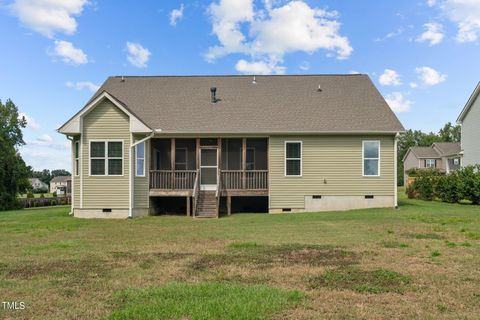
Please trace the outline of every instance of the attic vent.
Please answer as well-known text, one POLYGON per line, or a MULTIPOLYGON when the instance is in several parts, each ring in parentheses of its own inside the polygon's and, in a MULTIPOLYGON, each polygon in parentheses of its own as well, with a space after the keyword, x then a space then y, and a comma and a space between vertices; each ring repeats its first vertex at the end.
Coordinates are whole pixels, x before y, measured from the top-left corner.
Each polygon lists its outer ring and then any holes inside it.
POLYGON ((211 101, 212 103, 216 103, 217 102, 216 93, 217 88, 216 87, 212 87, 210 88, 211 94, 211 101))

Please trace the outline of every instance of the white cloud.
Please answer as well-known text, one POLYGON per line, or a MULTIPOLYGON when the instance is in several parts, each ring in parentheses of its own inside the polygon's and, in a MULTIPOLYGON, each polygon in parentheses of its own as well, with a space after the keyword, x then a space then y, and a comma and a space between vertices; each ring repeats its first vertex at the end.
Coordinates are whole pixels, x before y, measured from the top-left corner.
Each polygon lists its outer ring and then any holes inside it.
POLYGON ((149 50, 138 43, 134 43, 128 42, 126 44, 127 52, 128 52, 127 56, 127 60, 134 66, 139 68, 143 68, 147 67, 147 63, 150 57, 151 53, 149 50))
POLYGON ((255 10, 253 0, 222 0, 212 3, 209 7, 209 13, 211 17, 213 33, 217 36, 220 44, 209 49, 205 56, 206 60, 212 62, 216 59, 232 53, 241 53, 251 57, 250 67, 260 68, 260 61, 263 70, 270 69, 273 73, 285 69, 281 65, 285 54, 299 51, 313 53, 320 49, 324 49, 330 53, 335 53, 338 59, 345 59, 349 57, 353 50, 349 43, 348 38, 339 34, 340 24, 338 20, 338 14, 334 11, 328 11, 311 7, 302 1, 292 1, 276 7, 277 1, 264 1, 264 9, 255 10))
POLYGON ((412 103, 411 101, 406 99, 402 93, 398 92, 393 92, 385 97, 385 99, 387 103, 394 112, 399 113, 406 112, 410 111, 412 103))
POLYGON ((447 75, 446 74, 442 74, 431 67, 424 66, 422 67, 417 67, 416 70, 419 79, 426 85, 431 86, 436 85, 445 81, 447 77, 447 75))
POLYGON ((65 63, 75 65, 79 65, 88 63, 88 58, 86 54, 80 48, 75 48, 71 42, 60 40, 55 40, 55 46, 54 50, 53 55, 60 57, 65 63))
POLYGON ((175 26, 176 26, 177 22, 177 20, 179 20, 183 18, 184 6, 184 4, 182 3, 179 9, 175 9, 170 12, 170 25, 175 26))
POLYGON ((477 41, 480 34, 480 1, 476 0, 440 0, 436 1, 428 1, 427 4, 438 7, 448 19, 457 25, 458 29, 456 38, 458 42, 473 42, 477 41))
POLYGON ((52 142, 53 140, 50 135, 49 135, 45 133, 45 134, 42 135, 36 139, 37 141, 41 143, 45 143, 48 144, 52 142))
POLYGON ((17 0, 12 3, 10 7, 13 12, 25 26, 43 35, 51 38, 56 33, 62 33, 70 35, 75 33, 77 28, 77 22, 75 17, 81 14, 85 5, 90 2, 86 0, 17 0))
POLYGON ((83 81, 75 82, 68 81, 65 85, 70 88, 75 88, 73 89, 80 90, 87 89, 92 92, 96 92, 99 88, 100 86, 93 83, 89 81, 83 81))
POLYGON ((39 123, 32 117, 27 114, 23 112, 20 112, 19 114, 19 118, 20 118, 24 117, 27 122, 27 127, 33 129, 39 129, 40 127, 39 123))
POLYGON ((379 82, 381 85, 388 86, 396 86, 401 85, 400 76, 395 70, 387 69, 386 68, 384 72, 379 78, 379 82))
POLYGON ((285 67, 279 66, 275 63, 270 64, 266 62, 262 61, 252 62, 248 62, 242 59, 237 62, 235 67, 237 71, 243 74, 254 74, 258 75, 275 74, 285 74, 285 67))
POLYGON ((426 30, 415 40, 418 42, 424 42, 428 41, 430 46, 432 46, 441 43, 444 37, 443 28, 442 24, 432 22, 430 23, 423 24, 426 30))
POLYGON ((418 84, 415 82, 410 82, 409 85, 412 89, 414 89, 418 87, 418 84))
POLYGON ((436 0, 427 0, 427 5, 430 7, 434 6, 436 4, 436 0))

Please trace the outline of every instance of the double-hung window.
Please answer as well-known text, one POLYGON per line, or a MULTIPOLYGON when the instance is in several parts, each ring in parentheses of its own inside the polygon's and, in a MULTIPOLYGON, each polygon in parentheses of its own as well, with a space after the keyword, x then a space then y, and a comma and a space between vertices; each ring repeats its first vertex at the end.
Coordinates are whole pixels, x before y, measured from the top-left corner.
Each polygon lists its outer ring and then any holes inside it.
POLYGON ((136 176, 143 177, 145 176, 145 142, 141 142, 135 146, 136 164, 136 176))
POLYGON ((74 172, 75 176, 78 176, 79 174, 79 141, 75 141, 74 146, 74 158, 75 162, 74 167, 74 172))
POLYGON ((376 176, 380 176, 380 141, 363 141, 363 176, 369 176, 373 177, 376 176))
POLYGON ((90 175, 95 176, 119 176, 123 175, 123 141, 90 141, 90 175))
POLYGON ((302 141, 285 141, 285 176, 298 177, 302 176, 302 141))
POLYGON ((426 159, 425 162, 425 167, 428 168, 435 168, 436 166, 436 160, 434 159, 426 159))

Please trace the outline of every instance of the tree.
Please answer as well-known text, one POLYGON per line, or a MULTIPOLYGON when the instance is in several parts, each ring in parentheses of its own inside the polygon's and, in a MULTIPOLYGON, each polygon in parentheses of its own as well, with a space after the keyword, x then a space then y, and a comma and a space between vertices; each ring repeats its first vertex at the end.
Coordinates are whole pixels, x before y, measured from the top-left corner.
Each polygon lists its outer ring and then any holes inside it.
POLYGON ((440 128, 439 134, 441 141, 448 142, 459 142, 461 138, 461 127, 462 126, 458 125, 453 126, 449 121, 441 130, 440 128))
POLYGON ((19 118, 18 110, 16 106, 11 100, 7 100, 4 105, 0 100, 0 210, 5 210, 18 207, 17 196, 20 193, 24 193, 29 187, 28 177, 29 173, 29 169, 18 152, 18 147, 25 144, 23 138, 22 129, 25 128, 27 123, 24 117, 19 118))
POLYGON ((71 176, 71 173, 68 171, 64 169, 55 169, 57 170, 52 170, 51 172, 51 176, 52 178, 58 176, 71 176))

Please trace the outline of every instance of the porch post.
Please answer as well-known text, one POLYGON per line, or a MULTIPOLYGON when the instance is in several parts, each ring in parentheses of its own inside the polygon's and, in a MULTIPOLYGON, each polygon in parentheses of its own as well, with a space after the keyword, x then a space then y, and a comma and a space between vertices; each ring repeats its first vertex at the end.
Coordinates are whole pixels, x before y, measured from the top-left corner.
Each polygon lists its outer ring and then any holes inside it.
POLYGON ((198 171, 200 164, 200 138, 196 138, 196 168, 198 171))
POLYGON ((242 138, 242 189, 246 189, 246 138, 242 138))
POLYGON ((186 199, 186 215, 189 216, 190 216, 190 196, 187 196, 186 199))
POLYGON ((220 182, 221 177, 222 161, 222 139, 220 138, 219 137, 217 143, 218 147, 217 158, 217 175, 218 179, 217 184, 221 183, 220 182))
POLYGON ((171 189, 175 189, 175 152, 176 150, 175 145, 176 141, 175 138, 171 138, 171 189))
POLYGON ((230 217, 231 214, 231 197, 229 194, 227 197, 227 212, 230 217))

